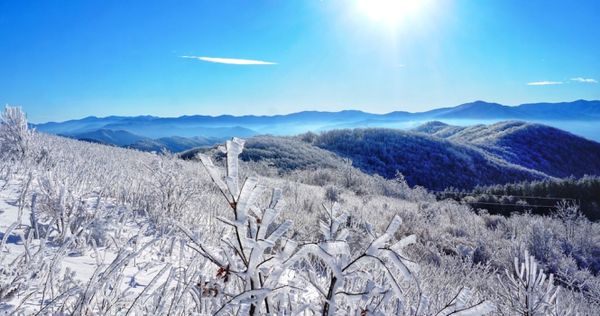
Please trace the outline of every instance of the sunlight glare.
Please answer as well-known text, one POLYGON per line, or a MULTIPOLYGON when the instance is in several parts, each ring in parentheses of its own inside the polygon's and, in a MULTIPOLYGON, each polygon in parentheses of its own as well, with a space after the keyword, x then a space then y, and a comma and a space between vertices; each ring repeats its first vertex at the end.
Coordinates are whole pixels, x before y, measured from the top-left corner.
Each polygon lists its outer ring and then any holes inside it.
POLYGON ((369 18, 374 21, 385 24, 389 26, 395 26, 407 19, 413 18, 425 9, 428 0, 357 0, 357 9, 369 18))

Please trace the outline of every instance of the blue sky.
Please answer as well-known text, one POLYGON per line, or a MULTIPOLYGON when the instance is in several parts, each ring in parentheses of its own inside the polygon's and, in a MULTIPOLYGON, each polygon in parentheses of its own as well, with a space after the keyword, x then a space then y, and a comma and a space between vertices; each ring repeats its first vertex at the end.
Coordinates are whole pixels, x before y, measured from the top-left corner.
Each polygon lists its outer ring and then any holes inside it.
POLYGON ((0 0, 0 103, 23 106, 33 122, 70 119, 91 115, 143 115, 176 116, 188 114, 280 114, 304 110, 327 110, 356 109, 378 113, 400 110, 419 111, 477 100, 486 100, 512 105, 530 102, 600 99, 600 25, 600 0, 402 0, 404 11, 382 18, 367 1, 391 1, 387 0, 300 0, 92 1, 25 1, 0 0))

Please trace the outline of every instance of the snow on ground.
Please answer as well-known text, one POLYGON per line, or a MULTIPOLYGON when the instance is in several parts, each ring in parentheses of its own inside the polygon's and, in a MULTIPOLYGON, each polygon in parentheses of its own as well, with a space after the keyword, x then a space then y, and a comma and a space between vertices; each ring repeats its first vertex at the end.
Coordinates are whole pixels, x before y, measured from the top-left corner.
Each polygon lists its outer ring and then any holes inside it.
MULTIPOLYGON (((17 258, 26 254, 25 243, 25 239, 30 228, 30 208, 24 207, 19 215, 19 204, 21 181, 17 179, 9 182, 0 192, 0 239, 5 241, 0 249, 3 260, 2 265, 9 265, 17 258)), ((74 279, 84 284, 88 283, 94 276, 95 272, 111 264, 117 257, 118 248, 114 245, 68 253, 59 261, 60 272, 55 274, 55 278, 67 272, 74 273, 74 279)), ((151 247, 148 250, 135 257, 133 261, 127 265, 123 272, 124 277, 121 284, 121 289, 128 292, 133 296, 139 294, 166 265, 168 258, 156 255, 159 249, 151 247)), ((128 238, 134 240, 136 245, 143 245, 152 241, 154 237, 139 235, 144 222, 136 223, 128 222, 120 229, 106 227, 107 230, 119 231, 128 238)), ((0 302, 0 311, 9 311, 15 308, 23 298, 17 296, 6 302, 0 302)), ((46 245, 46 257, 49 261, 60 250, 60 245, 46 245)), ((34 311, 40 306, 22 305, 19 312, 34 311)), ((31 240, 30 251, 40 249, 40 240, 31 240)), ((155 281, 160 284, 168 276, 164 274, 155 281)), ((172 264, 176 265, 178 260, 173 260, 172 264)))
MULTIPOLYGON (((0 235, 6 242, 1 250, 5 257, 5 260, 11 261, 19 255, 23 250, 23 243, 21 233, 22 235, 24 226, 19 226, 19 209, 18 205, 19 195, 19 187, 16 181, 12 181, 5 185, 3 190, 0 190, 0 235), (17 224, 7 236, 6 233, 12 225, 17 224)), ((23 213, 20 219, 29 218, 29 209, 23 209, 23 213)))

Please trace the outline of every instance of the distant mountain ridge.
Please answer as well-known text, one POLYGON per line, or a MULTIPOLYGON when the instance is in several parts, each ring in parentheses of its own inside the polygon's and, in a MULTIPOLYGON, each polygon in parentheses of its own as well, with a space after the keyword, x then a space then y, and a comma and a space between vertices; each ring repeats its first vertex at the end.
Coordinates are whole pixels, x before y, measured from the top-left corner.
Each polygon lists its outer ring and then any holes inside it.
MULTIPOLYGON (((95 140, 121 146, 134 136, 125 134, 125 132, 135 135, 135 137, 153 140, 172 137, 182 137, 187 138, 200 137, 217 141, 231 137, 249 137, 262 134, 283 135, 294 135, 310 131, 316 132, 344 128, 383 127, 397 128, 403 124, 436 120, 510 120, 514 119, 531 121, 542 120, 590 122, 600 121, 600 101, 577 100, 572 102, 524 104, 517 106, 506 106, 501 104, 478 101, 457 106, 416 113, 397 111, 384 114, 376 114, 355 110, 349 110, 334 112, 306 111, 284 115, 262 116, 251 115, 239 116, 226 115, 214 116, 198 115, 175 117, 135 116, 136 117, 114 116, 100 118, 92 116, 81 119, 62 122, 51 122, 33 125, 38 131, 68 136, 74 138, 95 140), (107 131, 116 132, 109 136, 107 131), (90 134, 97 137, 89 138, 90 134)), ((600 127, 598 133, 592 132, 585 136, 600 140, 600 127)))
MULTIPOLYGON (((76 139, 100 143, 113 145, 122 147, 126 147, 144 139, 144 137, 122 130, 99 129, 94 131, 85 132, 77 134, 76 139)), ((73 137, 70 135, 64 135, 62 136, 73 137)))
POLYGON ((160 152, 164 150, 172 152, 180 152, 199 147, 206 147, 223 141, 227 138, 219 137, 185 137, 175 136, 153 139, 134 134, 126 131, 120 130, 99 129, 98 130, 71 135, 58 134, 59 135, 84 141, 135 149, 142 151, 155 152, 160 152))

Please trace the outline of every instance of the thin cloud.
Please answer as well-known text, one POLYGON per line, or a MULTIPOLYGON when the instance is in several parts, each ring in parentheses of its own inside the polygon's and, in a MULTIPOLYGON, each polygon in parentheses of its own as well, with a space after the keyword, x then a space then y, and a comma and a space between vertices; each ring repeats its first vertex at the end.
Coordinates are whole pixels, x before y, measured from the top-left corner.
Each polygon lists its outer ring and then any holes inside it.
POLYGON ((535 82, 530 82, 526 84, 529 86, 542 86, 555 85, 559 85, 563 84, 563 82, 557 81, 539 81, 535 82))
POLYGON ((225 58, 215 57, 193 56, 179 56, 182 58, 195 59, 207 62, 224 64, 237 65, 276 65, 277 63, 267 61, 247 59, 225 58))
POLYGON ((589 78, 576 77, 578 78, 572 78, 571 81, 573 81, 581 83, 597 83, 599 82, 595 79, 589 78))

